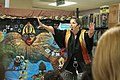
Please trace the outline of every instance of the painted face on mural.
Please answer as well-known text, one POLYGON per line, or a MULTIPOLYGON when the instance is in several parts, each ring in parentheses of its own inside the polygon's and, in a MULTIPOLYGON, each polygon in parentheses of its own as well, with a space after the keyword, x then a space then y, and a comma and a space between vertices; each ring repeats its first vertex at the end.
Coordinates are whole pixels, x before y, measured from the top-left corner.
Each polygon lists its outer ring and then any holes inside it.
POLYGON ((27 23, 23 29, 22 35, 22 39, 26 44, 30 46, 31 44, 32 46, 32 44, 36 39, 34 27, 29 23, 28 24, 27 23))
POLYGON ((31 33, 26 34, 22 35, 22 40, 25 41, 26 44, 29 45, 33 45, 31 44, 35 41, 36 37, 35 34, 31 33))

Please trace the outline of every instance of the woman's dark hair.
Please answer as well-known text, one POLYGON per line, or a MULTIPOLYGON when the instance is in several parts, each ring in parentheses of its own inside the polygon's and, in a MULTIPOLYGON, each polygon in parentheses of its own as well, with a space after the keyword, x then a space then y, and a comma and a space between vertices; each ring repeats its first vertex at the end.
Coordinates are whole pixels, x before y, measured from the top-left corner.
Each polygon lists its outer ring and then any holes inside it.
POLYGON ((77 23, 77 24, 82 26, 82 20, 81 22, 80 18, 76 18, 74 17, 70 19, 75 19, 77 23))

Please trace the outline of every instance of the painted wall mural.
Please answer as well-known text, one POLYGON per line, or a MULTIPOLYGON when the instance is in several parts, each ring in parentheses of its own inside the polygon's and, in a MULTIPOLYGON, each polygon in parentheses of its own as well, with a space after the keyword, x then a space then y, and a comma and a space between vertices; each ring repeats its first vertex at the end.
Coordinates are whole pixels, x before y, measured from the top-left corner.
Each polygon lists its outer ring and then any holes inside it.
MULTIPOLYGON (((42 80, 44 75, 49 72, 52 71, 53 71, 64 65, 65 64, 58 61, 63 58, 63 62, 65 62, 67 57, 67 53, 59 48, 57 44, 55 42, 53 38, 52 34, 43 29, 42 28, 38 29, 38 24, 37 19, 33 18, 25 19, 9 19, 5 18, 7 19, 0 19, 0 66, 0 80, 4 79, 3 78, 7 80, 42 80)), ((48 21, 48 22, 45 21, 47 20, 43 20, 43 23, 46 23, 49 25, 54 25, 54 24, 48 21)))

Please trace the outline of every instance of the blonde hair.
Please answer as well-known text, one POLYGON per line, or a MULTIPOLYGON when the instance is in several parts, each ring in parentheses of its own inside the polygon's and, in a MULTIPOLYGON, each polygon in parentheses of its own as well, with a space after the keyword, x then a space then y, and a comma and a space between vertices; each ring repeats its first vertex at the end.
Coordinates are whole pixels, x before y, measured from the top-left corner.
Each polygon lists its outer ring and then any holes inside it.
POLYGON ((119 27, 117 26, 106 31, 100 38, 98 42, 98 45, 97 45, 93 61, 92 66, 92 72, 94 80, 120 80, 120 24, 119 27))

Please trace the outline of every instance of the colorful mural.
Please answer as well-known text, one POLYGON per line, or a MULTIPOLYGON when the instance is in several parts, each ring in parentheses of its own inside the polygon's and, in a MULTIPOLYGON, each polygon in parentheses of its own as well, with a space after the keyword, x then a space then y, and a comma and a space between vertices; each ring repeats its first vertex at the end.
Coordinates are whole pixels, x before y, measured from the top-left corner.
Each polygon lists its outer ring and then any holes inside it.
MULTIPOLYGON (((55 42, 52 35, 50 33, 43 29, 38 29, 38 26, 37 19, 31 18, 27 19, 0 19, 0 66, 0 79, 2 80, 1 78, 1 76, 5 76, 3 78, 7 80, 42 80, 44 75, 51 71, 53 71, 63 66, 65 61, 66 61, 67 55, 67 53, 63 52, 62 51, 55 42), (63 63, 60 62, 62 59, 63 63)), ((44 21, 43 23, 45 23, 44 21)))

